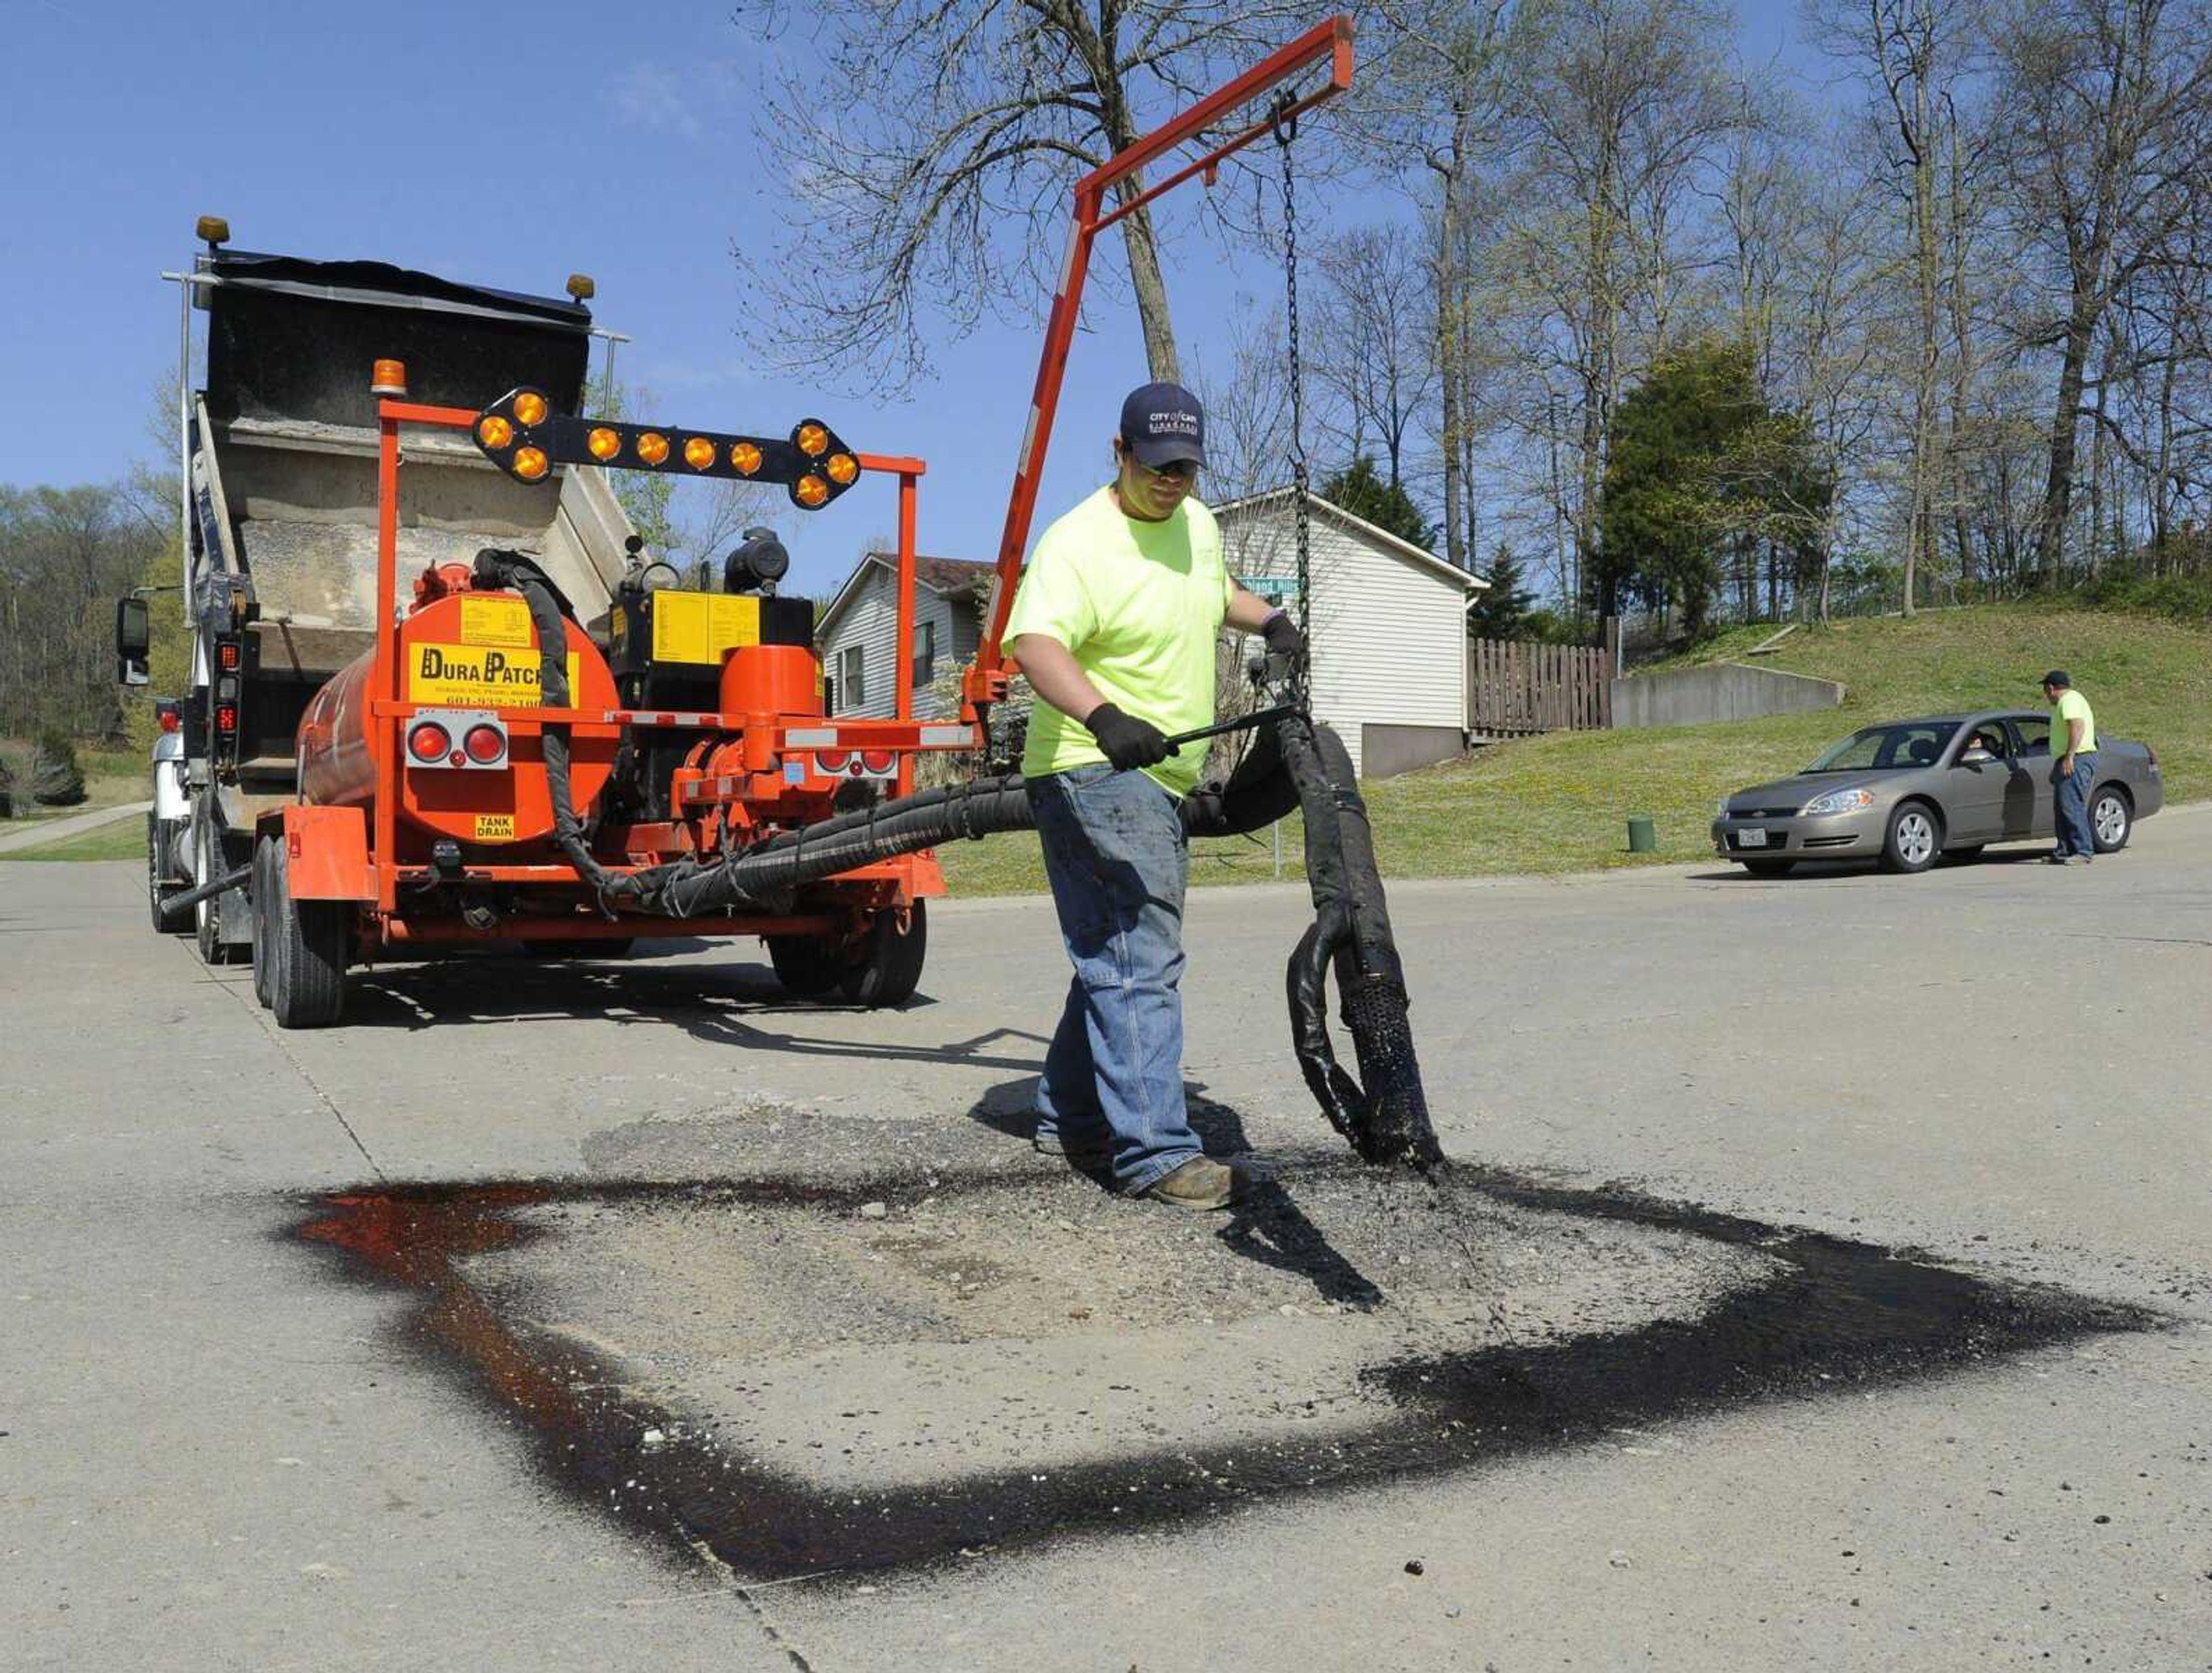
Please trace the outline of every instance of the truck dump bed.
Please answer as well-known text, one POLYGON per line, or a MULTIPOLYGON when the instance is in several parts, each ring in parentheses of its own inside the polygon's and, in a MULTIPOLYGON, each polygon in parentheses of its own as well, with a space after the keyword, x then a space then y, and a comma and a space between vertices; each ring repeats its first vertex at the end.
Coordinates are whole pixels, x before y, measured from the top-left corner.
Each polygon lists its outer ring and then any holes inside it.
MULTIPOLYGON (((380 358, 406 364, 411 398, 433 404, 478 409, 521 384, 544 389, 557 410, 580 409, 589 344, 590 313, 580 304, 469 288, 391 266, 218 252, 201 260, 209 323, 207 387, 196 403, 192 452, 191 598, 204 597, 203 582, 221 576, 243 584, 258 615, 250 626, 240 767, 245 776, 283 781, 290 773, 293 730, 314 688, 373 645, 376 605, 377 434, 370 367, 380 358)), ((486 544, 533 553, 588 627, 599 625, 624 562, 629 525, 601 470, 564 467, 557 494, 510 481, 461 436, 422 431, 404 434, 398 561, 401 585, 431 562, 467 562, 486 544)))

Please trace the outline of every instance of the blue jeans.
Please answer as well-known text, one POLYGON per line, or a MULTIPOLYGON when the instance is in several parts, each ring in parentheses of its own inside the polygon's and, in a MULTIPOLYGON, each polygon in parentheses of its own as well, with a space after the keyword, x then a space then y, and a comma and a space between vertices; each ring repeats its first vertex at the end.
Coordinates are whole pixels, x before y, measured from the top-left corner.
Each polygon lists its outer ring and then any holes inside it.
POLYGON ((2087 796, 2095 777, 2096 757, 2094 752, 2075 755, 2075 767, 2070 776, 2058 777, 2054 761, 2056 852, 2061 855, 2094 856, 2094 840, 2087 809, 2087 796))
POLYGON ((1181 1065, 1183 1034, 1179 984, 1185 963, 1181 938, 1189 852, 1175 798, 1147 775, 1098 763, 1027 781, 1060 926, 1075 973, 1048 1055, 1037 1098, 1039 1137, 1057 1133, 1070 1152, 1104 1151, 1119 1188, 1136 1193, 1203 1152, 1187 1116, 1181 1065))

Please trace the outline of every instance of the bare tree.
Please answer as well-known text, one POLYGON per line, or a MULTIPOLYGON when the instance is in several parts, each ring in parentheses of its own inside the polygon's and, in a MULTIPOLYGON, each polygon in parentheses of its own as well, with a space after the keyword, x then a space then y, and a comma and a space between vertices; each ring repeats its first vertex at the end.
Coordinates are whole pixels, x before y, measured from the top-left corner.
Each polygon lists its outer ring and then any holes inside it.
MULTIPOLYGON (((1663 346, 1690 264, 1680 241, 1684 200, 1715 163, 1717 142, 1736 123, 1738 110, 1711 47, 1731 26, 1726 14, 1706 0, 1546 0, 1517 14, 1509 84, 1519 127, 1516 174, 1504 199, 1505 267, 1522 276, 1535 305, 1551 313, 1553 348, 1571 376, 1576 404, 1574 543, 1577 609, 1584 579, 1595 576, 1596 509, 1609 423, 1625 377, 1663 346)), ((1616 602, 1609 593, 1595 600, 1600 613, 1611 614, 1616 602)))
MULTIPOLYGON (((836 366, 878 389, 904 388, 929 366, 923 320, 942 321, 962 336, 994 309, 1033 316, 1053 294, 1074 179, 1106 161, 1261 45, 1276 45, 1308 19, 1308 8, 1286 0, 867 0, 828 9, 767 0, 750 9, 804 40, 781 54, 763 93, 757 132, 762 151, 787 179, 785 246, 769 257, 737 252, 753 278, 764 343, 787 345, 792 362, 836 366)), ((1153 215, 1139 206, 1120 222, 1151 371, 1158 379, 1181 375, 1153 215)), ((1141 180, 1129 176, 1115 188, 1123 204, 1141 194, 1141 180)))
POLYGON ((1996 37, 2009 142, 2004 153, 2023 243, 2044 259, 2053 300, 2028 336, 2033 345, 2057 349, 2059 363, 2041 511, 2036 534, 2036 564, 2046 585, 2060 583, 2074 488, 2079 432, 2091 356, 2117 297, 2146 269, 2159 264, 2188 223, 2203 214, 2206 169, 2212 165, 2212 23, 2203 4, 2154 0, 2008 0, 1996 37))
POLYGON ((1349 458, 1372 446, 1380 448, 1389 486, 1401 487, 1409 471, 1409 446, 1437 383, 1436 342, 1426 319, 1431 306, 1431 269, 1407 228, 1388 223, 1356 229, 1325 245, 1320 263, 1325 306, 1314 374, 1330 398, 1323 421, 1325 433, 1349 458))

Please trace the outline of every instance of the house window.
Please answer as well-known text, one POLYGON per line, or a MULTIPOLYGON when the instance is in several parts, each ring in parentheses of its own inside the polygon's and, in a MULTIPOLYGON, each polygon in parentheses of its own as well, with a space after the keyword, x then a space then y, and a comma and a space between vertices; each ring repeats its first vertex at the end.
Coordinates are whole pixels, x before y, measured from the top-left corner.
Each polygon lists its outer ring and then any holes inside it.
POLYGON ((860 712, 866 701, 864 676, 863 648, 858 645, 844 648, 840 653, 837 682, 838 712, 849 714, 860 712))
POLYGON ((936 624, 933 620, 918 623, 918 637, 913 662, 912 683, 915 691, 926 691, 933 682, 935 660, 937 652, 936 624))

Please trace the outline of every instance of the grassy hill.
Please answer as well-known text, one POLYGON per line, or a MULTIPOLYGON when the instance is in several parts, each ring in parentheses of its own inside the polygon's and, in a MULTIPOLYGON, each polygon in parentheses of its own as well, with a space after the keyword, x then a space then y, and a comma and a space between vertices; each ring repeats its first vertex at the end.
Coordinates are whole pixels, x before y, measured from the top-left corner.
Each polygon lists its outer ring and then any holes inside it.
MULTIPOLYGON (((2212 633, 2135 615, 1989 606, 1801 629, 1759 664, 1843 682, 1849 692, 1841 710, 1744 722, 1603 733, 1562 733, 1486 749, 1466 759, 1365 786, 1386 878, 1582 870, 1646 862, 1626 852, 1626 818, 1648 813, 1656 821, 1659 863, 1692 861, 1711 854, 1707 827, 1720 795, 1799 768, 1826 743, 1874 720, 1989 706, 2041 706, 2038 679, 2049 667, 2065 667, 2094 706, 2100 730, 2154 744, 2172 801, 2212 796, 2212 633)), ((1000 837, 944 851, 945 866, 956 894, 1003 894, 1043 886, 1034 839, 1000 837)), ((1274 876, 1264 833, 1260 840, 1199 844, 1194 864, 1194 883, 1268 881, 1274 876)), ((1772 628, 1735 629, 1671 665, 1740 659, 1772 628)), ((1294 821, 1285 821, 1284 876, 1301 876, 1302 841, 1294 821)))

